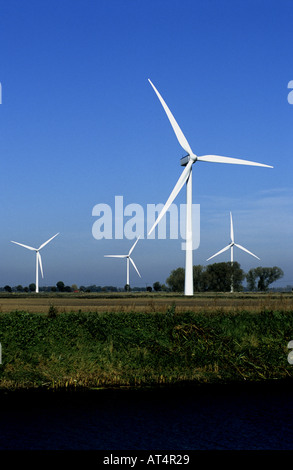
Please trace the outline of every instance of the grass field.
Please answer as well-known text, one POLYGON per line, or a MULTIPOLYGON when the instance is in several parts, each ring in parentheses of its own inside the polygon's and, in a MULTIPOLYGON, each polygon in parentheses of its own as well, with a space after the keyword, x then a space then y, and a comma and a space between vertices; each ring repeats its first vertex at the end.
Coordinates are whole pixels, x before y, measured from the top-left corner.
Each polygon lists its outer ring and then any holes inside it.
POLYGON ((191 298, 173 294, 45 294, 0 294, 0 341, 2 348, 2 362, 0 366, 0 389, 38 388, 99 387, 143 386, 187 383, 279 380, 293 378, 293 365, 288 363, 288 342, 293 340, 293 296, 289 294, 198 294, 191 298))
POLYGON ((33 313, 47 313, 51 306, 55 307, 60 313, 69 312, 116 312, 164 312, 174 303, 177 311, 189 311, 194 312, 219 310, 227 311, 244 310, 251 311, 274 310, 293 311, 293 294, 289 293, 220 293, 199 293, 190 298, 180 294, 142 293, 116 293, 106 294, 102 293, 70 294, 57 293, 47 294, 43 293, 37 294, 0 294, 0 312, 7 313, 17 310, 21 310, 33 313))

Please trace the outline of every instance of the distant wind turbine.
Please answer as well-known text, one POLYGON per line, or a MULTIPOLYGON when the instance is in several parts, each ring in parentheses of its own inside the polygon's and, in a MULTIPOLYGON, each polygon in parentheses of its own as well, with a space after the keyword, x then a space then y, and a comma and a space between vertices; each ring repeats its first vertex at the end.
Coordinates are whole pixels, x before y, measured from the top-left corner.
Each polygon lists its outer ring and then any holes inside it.
POLYGON ((137 238, 137 239, 130 249, 127 255, 104 255, 104 257, 121 258, 126 258, 127 260, 127 278, 126 285, 130 286, 129 279, 129 261, 131 262, 136 271, 140 278, 141 276, 133 260, 130 256, 134 249, 140 237, 137 238))
POLYGON ((186 244, 185 267, 185 295, 193 295, 193 250, 192 243, 193 239, 192 234, 192 166, 196 161, 248 165, 272 168, 274 167, 271 166, 246 160, 214 155, 209 155, 199 156, 195 155, 171 112, 160 94, 150 80, 149 81, 161 103, 165 111, 172 126, 179 143, 187 153, 187 155, 181 159, 181 165, 185 167, 173 190, 159 215, 149 232, 148 235, 151 233, 163 217, 186 182, 187 201, 186 208, 186 244))
MULTIPOLYGON (((207 259, 207 261, 228 250, 229 248, 231 251, 231 265, 233 265, 233 250, 234 246, 235 246, 251 255, 260 260, 260 258, 242 246, 238 244, 235 243, 234 238, 234 234, 233 223, 232 214, 230 211, 230 235, 231 241, 229 245, 222 249, 218 252, 207 259)), ((232 276, 231 283, 231 292, 233 292, 233 278, 232 276)))
POLYGON ((39 252, 43 247, 49 243, 55 237, 60 234, 58 233, 52 237, 48 240, 42 244, 41 244, 39 248, 35 248, 27 245, 22 244, 18 242, 12 241, 12 243, 19 245, 28 249, 36 252, 36 293, 40 292, 39 291, 39 269, 40 267, 42 277, 43 279, 43 270, 41 256, 39 252))

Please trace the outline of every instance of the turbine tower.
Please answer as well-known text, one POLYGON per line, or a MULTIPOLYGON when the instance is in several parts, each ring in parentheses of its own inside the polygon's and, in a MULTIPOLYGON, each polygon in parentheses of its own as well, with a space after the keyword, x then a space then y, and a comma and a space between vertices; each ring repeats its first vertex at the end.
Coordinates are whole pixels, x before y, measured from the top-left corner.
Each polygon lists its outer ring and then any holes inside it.
POLYGON ((162 97, 151 81, 149 80, 166 113, 180 145, 187 153, 187 155, 181 159, 181 165, 185 167, 163 208, 148 234, 149 236, 165 214, 186 182, 186 244, 185 267, 185 295, 193 295, 193 252, 192 221, 192 167, 194 163, 198 161, 201 162, 224 163, 246 165, 273 168, 272 166, 246 160, 216 155, 210 155, 198 156, 194 154, 190 146, 175 119, 162 97))
POLYGON ((127 268, 126 285, 129 286, 129 262, 131 262, 136 271, 140 278, 141 276, 133 260, 130 256, 134 249, 140 237, 137 238, 137 239, 130 249, 127 255, 104 255, 104 257, 121 258, 126 258, 127 260, 127 268))
POLYGON ((43 270, 41 256, 39 252, 43 247, 49 243, 55 237, 60 234, 58 233, 52 237, 48 240, 42 244, 41 244, 39 248, 35 248, 27 245, 22 244, 18 242, 12 241, 12 243, 19 245, 28 249, 36 252, 36 293, 40 292, 39 291, 39 269, 40 267, 42 277, 43 279, 43 270))
MULTIPOLYGON (((233 223, 232 214, 230 211, 230 236, 231 242, 226 247, 222 249, 218 252, 207 259, 207 261, 228 250, 229 248, 231 251, 231 266, 233 266, 233 250, 234 246, 235 246, 251 255, 260 260, 260 258, 242 246, 238 244, 235 243, 234 238, 234 234, 233 223)), ((233 292, 233 275, 232 273, 231 284, 231 292, 233 292)))

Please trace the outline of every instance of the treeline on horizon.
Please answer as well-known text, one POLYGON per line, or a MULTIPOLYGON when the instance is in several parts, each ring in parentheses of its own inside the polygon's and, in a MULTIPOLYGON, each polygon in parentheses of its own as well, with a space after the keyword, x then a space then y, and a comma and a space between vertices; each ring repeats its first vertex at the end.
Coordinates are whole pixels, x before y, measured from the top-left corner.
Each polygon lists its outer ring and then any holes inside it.
MULTIPOLYGON (((233 290, 237 292, 246 291, 266 291, 270 290, 285 291, 292 291, 292 286, 289 285, 284 288, 268 288, 272 283, 283 277, 284 273, 280 267, 259 267, 249 270, 247 274, 242 270, 239 263, 222 262, 211 264, 207 266, 197 265, 193 266, 194 292, 227 292, 231 290, 231 284, 233 281, 233 290), (243 286, 245 279, 247 284, 243 286)), ((62 281, 58 281, 55 286, 44 286, 39 288, 40 292, 61 292, 65 293, 74 292, 86 293, 95 292, 123 292, 127 291, 138 292, 184 292, 185 268, 179 267, 171 272, 165 283, 167 284, 162 284, 158 281, 154 282, 152 286, 146 284, 146 287, 132 287, 126 284, 123 288, 110 285, 102 286, 93 284, 88 286, 77 286, 77 284, 67 285, 62 281)), ((31 283, 27 288, 21 285, 13 286, 6 285, 0 288, 0 292, 14 293, 21 292, 27 293, 34 292, 36 288, 35 283, 31 283)))
MULTIPOLYGON (((63 293, 78 292, 83 292, 87 293, 92 292, 123 292, 132 290, 137 292, 144 291, 149 291, 156 290, 155 288, 157 283, 153 283, 155 287, 148 286, 144 287, 135 287, 132 289, 126 285, 123 288, 110 285, 102 286, 93 284, 88 286, 82 286, 78 287, 77 284, 67 285, 62 281, 58 281, 55 286, 45 286, 39 287, 39 292, 59 292, 63 293)), ((5 285, 4 287, 0 287, 0 292, 9 292, 7 293, 17 292, 21 293, 22 292, 26 293, 35 292, 36 288, 35 282, 28 285, 24 287, 21 285, 13 286, 5 285)), ((166 292, 171 290, 166 287, 166 292)))
MULTIPOLYGON (((251 269, 246 274, 237 262, 222 262, 211 264, 206 266, 198 265, 193 266, 193 286, 195 292, 229 292, 233 284, 233 291, 240 292, 244 290, 243 281, 246 280, 247 285, 245 290, 252 291, 258 291, 262 292, 267 291, 272 283, 283 277, 284 274, 281 268, 276 266, 272 267, 259 267, 251 269)), ((171 272, 170 276, 166 280, 167 284, 173 292, 181 292, 184 290, 185 276, 185 268, 177 268, 171 272)))

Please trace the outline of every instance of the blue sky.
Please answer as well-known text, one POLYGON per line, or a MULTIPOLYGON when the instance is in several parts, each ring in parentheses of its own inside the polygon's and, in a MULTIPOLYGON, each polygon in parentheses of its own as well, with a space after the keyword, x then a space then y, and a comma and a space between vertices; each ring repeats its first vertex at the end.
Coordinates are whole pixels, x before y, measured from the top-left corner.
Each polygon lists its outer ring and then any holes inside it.
MULTIPOLYGON (((66 283, 124 286, 126 279, 126 261, 103 258, 105 254, 126 254, 134 241, 128 239, 96 240, 91 233, 96 218, 92 214, 93 206, 102 203, 114 207, 115 196, 123 196, 125 206, 132 203, 140 204, 146 211, 147 204, 165 203, 182 170, 178 161, 184 153, 153 90, 148 82, 149 77, 163 96, 196 154, 215 154, 248 159, 275 166, 271 169, 197 162, 193 168, 193 202, 200 205, 200 246, 194 253, 194 264, 206 264, 206 259, 229 243, 229 211, 233 212, 235 240, 260 257, 261 261, 235 249, 235 258, 245 271, 257 266, 280 266, 285 272, 284 278, 275 285, 293 284, 292 234, 293 230, 292 187, 293 106, 288 103, 288 82, 293 79, 293 16, 292 1, 163 0, 49 0, 0 1, 0 26, 2 103, 0 109, 1 190, 0 285, 27 285, 35 279, 35 254, 13 244, 10 239, 36 247, 59 231, 59 236, 42 250, 44 278, 39 285, 52 285, 61 279, 66 283)), ((140 286, 165 281, 171 270, 184 265, 184 253, 181 249, 181 240, 150 240, 143 238, 136 246, 133 257, 142 275, 141 279, 131 269, 130 284, 140 286)), ((175 201, 177 205, 185 203, 184 188, 175 201)), ((227 252, 210 262, 230 260, 227 252)))

